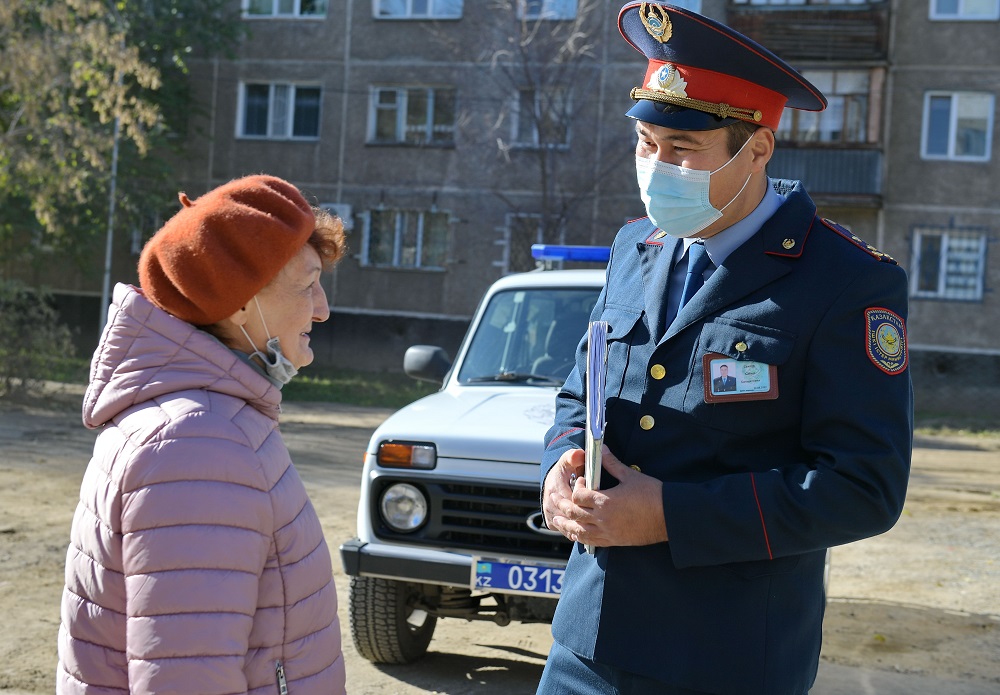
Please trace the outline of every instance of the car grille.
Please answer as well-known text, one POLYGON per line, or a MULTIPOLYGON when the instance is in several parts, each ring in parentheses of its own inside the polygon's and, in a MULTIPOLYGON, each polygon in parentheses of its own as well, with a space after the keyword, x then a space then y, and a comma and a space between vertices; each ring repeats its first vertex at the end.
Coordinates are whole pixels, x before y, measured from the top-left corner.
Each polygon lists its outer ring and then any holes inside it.
POLYGON ((459 549, 485 555, 520 555, 564 561, 568 558, 573 543, 563 537, 538 533, 527 526, 527 517, 539 510, 539 492, 537 487, 470 484, 466 481, 429 481, 425 479, 378 478, 374 483, 373 526, 379 538, 395 542, 440 548, 459 549), (414 533, 398 533, 386 526, 376 511, 381 493, 388 485, 404 481, 422 489, 429 499, 430 507, 427 524, 414 533))

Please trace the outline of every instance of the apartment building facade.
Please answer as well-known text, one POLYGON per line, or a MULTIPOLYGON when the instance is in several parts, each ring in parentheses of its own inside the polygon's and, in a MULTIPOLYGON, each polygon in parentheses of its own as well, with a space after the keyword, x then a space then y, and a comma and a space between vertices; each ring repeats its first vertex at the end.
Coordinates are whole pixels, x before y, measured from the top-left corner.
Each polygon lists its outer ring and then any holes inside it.
MULTIPOLYGON (((333 315, 324 360, 397 370, 406 344, 434 340, 453 348, 485 287, 502 275, 531 268, 530 243, 609 244, 624 220, 645 214, 635 186, 629 92, 644 74, 645 59, 620 38, 616 23, 619 0, 235 0, 240 3, 249 34, 232 60, 192 61, 192 85, 207 115, 193 117, 178 187, 193 196, 236 176, 265 171, 294 181, 314 202, 332 207, 348 224, 350 253, 327 281, 333 315)), ((968 369, 991 369, 1000 383, 1000 301, 993 290, 1000 280, 1000 263, 995 252, 1000 226, 1000 158, 994 152, 996 99, 1000 88, 1000 0, 674 0, 726 23, 761 42, 801 71, 829 97, 830 107, 820 114, 785 112, 769 175, 803 180, 823 214, 898 260, 911 275, 910 353, 945 379, 954 378, 957 355, 987 358, 968 369)), ((122 240, 115 252, 114 278, 134 281, 134 261, 143 239, 122 240)))
POLYGON ((910 276, 912 348, 916 350, 1000 355, 1000 339, 995 320, 1000 313, 1000 299, 994 289, 1000 285, 1000 260, 997 253, 1000 234, 1000 157, 996 152, 997 102, 1000 92, 1000 0, 930 0, 923 12, 903 11, 901 6, 895 15, 893 60, 885 140, 891 156, 883 206, 886 227, 899 239, 899 252, 910 276))
POLYGON ((909 345, 918 412, 926 418, 940 412, 962 412, 995 423, 1000 416, 1000 333, 993 318, 1000 310, 1000 301, 993 290, 1000 279, 1000 266, 995 253, 1000 235, 1000 158, 994 153, 996 100, 1000 89, 1000 0, 731 0, 727 21, 781 54, 813 80, 830 99, 830 108, 800 128, 801 117, 783 118, 778 137, 781 149, 771 165, 770 173, 802 179, 819 203, 821 213, 839 221, 906 267, 910 281, 909 345))
POLYGON ((612 1, 586 2, 587 16, 576 17, 576 2, 537 3, 536 12, 563 18, 538 22, 513 3, 357 0, 330 4, 325 15, 288 16, 277 12, 285 3, 274 0, 274 13, 246 15, 251 34, 237 60, 207 64, 194 78, 203 100, 213 103, 210 139, 194 147, 185 169, 189 187, 206 189, 239 174, 265 170, 295 182, 316 202, 333 207, 348 224, 351 254, 340 266, 329 291, 335 308, 431 316, 469 316, 483 290, 501 274, 533 267, 525 258, 526 245, 539 241, 607 244, 624 218, 641 214, 641 204, 629 187, 630 127, 622 115, 628 107, 628 87, 643 63, 623 41, 604 40, 614 26, 612 1), (517 56, 506 47, 541 24, 541 31, 576 20, 594 48, 569 67, 528 64, 536 55, 517 56), (537 107, 573 115, 565 124, 532 111, 537 107))

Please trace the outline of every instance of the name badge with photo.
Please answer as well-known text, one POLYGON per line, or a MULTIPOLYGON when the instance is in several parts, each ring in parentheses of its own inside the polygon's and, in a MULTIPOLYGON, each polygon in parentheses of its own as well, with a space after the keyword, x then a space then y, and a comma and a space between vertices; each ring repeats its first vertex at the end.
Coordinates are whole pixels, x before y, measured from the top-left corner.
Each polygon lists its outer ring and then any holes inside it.
POLYGON ((776 366, 754 361, 738 360, 719 353, 707 353, 703 359, 704 387, 705 403, 756 400, 772 400, 778 398, 777 370, 776 366))

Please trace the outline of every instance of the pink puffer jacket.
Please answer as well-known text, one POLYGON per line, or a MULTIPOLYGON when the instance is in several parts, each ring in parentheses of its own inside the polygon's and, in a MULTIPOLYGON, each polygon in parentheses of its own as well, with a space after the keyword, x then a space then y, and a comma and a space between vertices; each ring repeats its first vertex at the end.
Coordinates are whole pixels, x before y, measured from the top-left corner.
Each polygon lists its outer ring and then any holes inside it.
POLYGON ((117 285, 109 321, 92 362, 90 385, 82 407, 85 425, 102 429, 82 482, 81 497, 72 526, 62 605, 57 683, 58 693, 278 693, 281 679, 291 695, 344 693, 345 673, 331 561, 318 519, 276 426, 281 392, 212 336, 156 308, 133 287, 117 285))

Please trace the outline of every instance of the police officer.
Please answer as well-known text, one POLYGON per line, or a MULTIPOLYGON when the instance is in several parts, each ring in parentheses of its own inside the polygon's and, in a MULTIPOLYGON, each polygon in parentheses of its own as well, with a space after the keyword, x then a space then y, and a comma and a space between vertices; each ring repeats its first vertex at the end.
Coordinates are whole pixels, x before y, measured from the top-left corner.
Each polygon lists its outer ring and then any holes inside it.
POLYGON ((643 693, 741 695, 803 695, 817 675, 825 597, 823 581, 826 548, 882 533, 894 525, 903 506, 911 456, 912 400, 906 341, 907 282, 896 262, 817 214, 815 205, 799 182, 768 179, 765 168, 775 149, 774 132, 784 107, 820 111, 827 102, 817 89, 775 55, 732 29, 690 11, 665 4, 628 2, 618 15, 622 36, 649 60, 643 82, 633 90, 637 179, 648 217, 625 224, 614 241, 604 289, 590 319, 609 322, 602 488, 595 492, 570 478, 584 473, 586 344, 581 344, 575 369, 560 392, 542 463, 542 505, 547 524, 575 541, 553 625, 554 643, 539 686, 539 693, 643 693), (736 392, 712 389, 712 376, 724 362, 740 381, 736 392))

